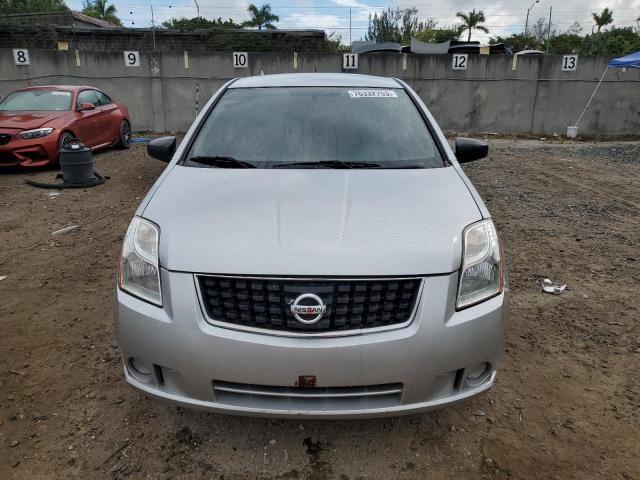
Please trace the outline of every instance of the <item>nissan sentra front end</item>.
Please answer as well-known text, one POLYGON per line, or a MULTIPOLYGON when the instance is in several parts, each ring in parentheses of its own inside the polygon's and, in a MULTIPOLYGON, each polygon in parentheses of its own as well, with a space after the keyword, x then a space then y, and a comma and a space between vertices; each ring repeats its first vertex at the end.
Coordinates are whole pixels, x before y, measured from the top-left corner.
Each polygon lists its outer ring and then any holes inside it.
MULTIPOLYGON (((508 315, 508 293, 504 258, 494 223, 425 107, 408 87, 396 80, 352 75, 287 75, 245 79, 226 86, 212 99, 175 154, 175 139, 165 138, 150 143, 149 153, 172 162, 141 205, 124 238, 117 292, 117 331, 127 382, 144 393, 180 405, 224 413, 289 417, 370 417, 427 411, 473 397, 492 387, 502 354, 504 330, 508 315), (384 114, 403 134, 399 137, 382 123, 370 122, 374 114, 384 114), (255 138, 248 138, 233 126, 242 124, 255 138), (256 149, 257 141, 271 143, 270 148, 256 149), (282 139, 281 130, 296 134, 282 139), (325 128, 332 117, 336 128, 325 128)), ((457 160, 467 161, 486 156, 486 146, 470 140, 457 141, 457 160)))
MULTIPOLYGON (((504 292, 476 306, 458 311, 455 306, 459 277, 457 273, 413 279, 419 286, 407 321, 397 325, 365 327, 357 330, 332 330, 311 335, 284 333, 267 325, 236 328, 238 324, 211 319, 203 302, 201 285, 207 285, 198 275, 160 270, 166 295, 162 309, 118 290, 118 336, 124 360, 126 380, 134 387, 150 395, 185 406, 227 413, 240 413, 249 415, 327 417, 376 416, 426 411, 465 399, 485 391, 492 386, 501 357, 507 297, 504 292)), ((260 314, 268 303, 269 285, 276 285, 279 297, 291 285, 292 296, 305 289, 311 291, 319 284, 328 285, 336 292, 343 286, 354 293, 330 296, 332 304, 363 310, 378 286, 386 285, 385 292, 403 283, 398 278, 340 279, 261 279, 238 277, 205 277, 206 281, 214 280, 211 295, 225 296, 224 285, 247 284, 246 293, 235 293, 231 310, 243 312, 241 301, 253 307, 245 309, 258 325, 260 314)), ((285 310, 289 305, 286 295, 274 309, 285 310)), ((349 316, 335 314, 333 320, 349 321, 349 316)))

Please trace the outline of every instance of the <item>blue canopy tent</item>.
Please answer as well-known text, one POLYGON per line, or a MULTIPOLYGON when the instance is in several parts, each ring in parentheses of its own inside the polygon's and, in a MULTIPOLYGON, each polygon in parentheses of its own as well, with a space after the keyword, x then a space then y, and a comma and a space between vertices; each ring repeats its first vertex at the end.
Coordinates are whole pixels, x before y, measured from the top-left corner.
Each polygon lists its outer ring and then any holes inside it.
POLYGON ((640 51, 632 53, 620 58, 610 60, 608 63, 608 67, 625 67, 640 68, 640 51))
POLYGON ((640 51, 618 58, 610 60, 603 74, 595 88, 590 98, 574 126, 567 127, 567 136, 573 136, 577 135, 578 126, 583 116, 589 107, 609 68, 640 68, 640 51), (571 128, 573 135, 569 135, 571 128))

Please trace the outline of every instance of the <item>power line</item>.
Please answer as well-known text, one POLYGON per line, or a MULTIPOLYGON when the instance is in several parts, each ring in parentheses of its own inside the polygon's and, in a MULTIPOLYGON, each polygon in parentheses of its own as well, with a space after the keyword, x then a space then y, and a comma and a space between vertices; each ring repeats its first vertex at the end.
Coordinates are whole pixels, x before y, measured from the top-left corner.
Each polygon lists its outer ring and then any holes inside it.
MULTIPOLYGON (((338 10, 342 9, 347 10, 350 8, 364 10, 393 8, 397 7, 402 8, 416 8, 434 6, 450 6, 452 2, 445 3, 435 3, 431 4, 427 3, 417 4, 391 5, 354 6, 352 7, 339 5, 331 6, 321 5, 323 6, 299 5, 285 5, 279 6, 275 5, 271 5, 271 9, 314 10, 326 9, 333 10, 338 10)), ((224 5, 218 6, 204 5, 206 6, 200 6, 200 10, 232 10, 246 13, 248 11, 241 7, 224 5)), ((157 5, 156 8, 176 10, 185 10, 194 11, 195 7, 184 5, 157 5)), ((139 4, 134 4, 118 3, 118 7, 127 7, 127 10, 134 8, 141 9, 147 9, 147 7, 139 4)), ((590 13, 593 9, 574 9, 572 10, 561 10, 556 13, 570 13, 585 12, 590 13)), ((615 8, 614 12, 631 10, 640 11, 638 7, 615 8)), ((485 4, 481 5, 478 4, 474 5, 469 5, 469 7, 482 7, 489 8, 492 6, 485 4)), ((502 14, 492 14, 492 16, 504 15, 502 14)), ((508 16, 513 14, 504 14, 508 16)))

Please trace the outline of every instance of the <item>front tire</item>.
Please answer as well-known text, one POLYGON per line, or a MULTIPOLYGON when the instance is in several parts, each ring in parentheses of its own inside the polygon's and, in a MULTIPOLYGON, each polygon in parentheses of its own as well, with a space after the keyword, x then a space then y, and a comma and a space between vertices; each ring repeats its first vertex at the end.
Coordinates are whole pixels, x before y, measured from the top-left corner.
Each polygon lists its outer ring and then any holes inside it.
POLYGON ((120 123, 118 140, 117 141, 117 145, 119 148, 126 149, 130 147, 131 143, 131 126, 128 120, 122 120, 120 123))
POLYGON ((56 164, 59 164, 59 153, 62 148, 71 141, 75 139, 76 137, 72 133, 67 131, 68 132, 64 132, 59 136, 58 141, 58 146, 56 160, 56 164))

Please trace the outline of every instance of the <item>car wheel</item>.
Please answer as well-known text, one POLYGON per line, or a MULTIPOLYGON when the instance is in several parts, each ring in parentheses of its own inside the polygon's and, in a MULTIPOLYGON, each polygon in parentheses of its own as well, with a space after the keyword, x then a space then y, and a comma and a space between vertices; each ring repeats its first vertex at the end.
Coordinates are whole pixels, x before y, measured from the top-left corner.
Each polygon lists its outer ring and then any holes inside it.
MULTIPOLYGON (((66 145, 76 138, 71 132, 63 132, 60 136, 58 140, 58 152, 66 145)), ((57 159, 59 160, 59 152, 58 155, 57 159)))
POLYGON ((131 126, 128 120, 122 120, 120 124, 119 132, 119 136, 117 142, 118 147, 125 149, 130 147, 131 143, 131 126))
POLYGON ((63 147, 64 146, 68 144, 71 140, 75 139, 75 137, 72 133, 68 132, 65 132, 60 135, 58 142, 58 150, 62 149, 63 147))

